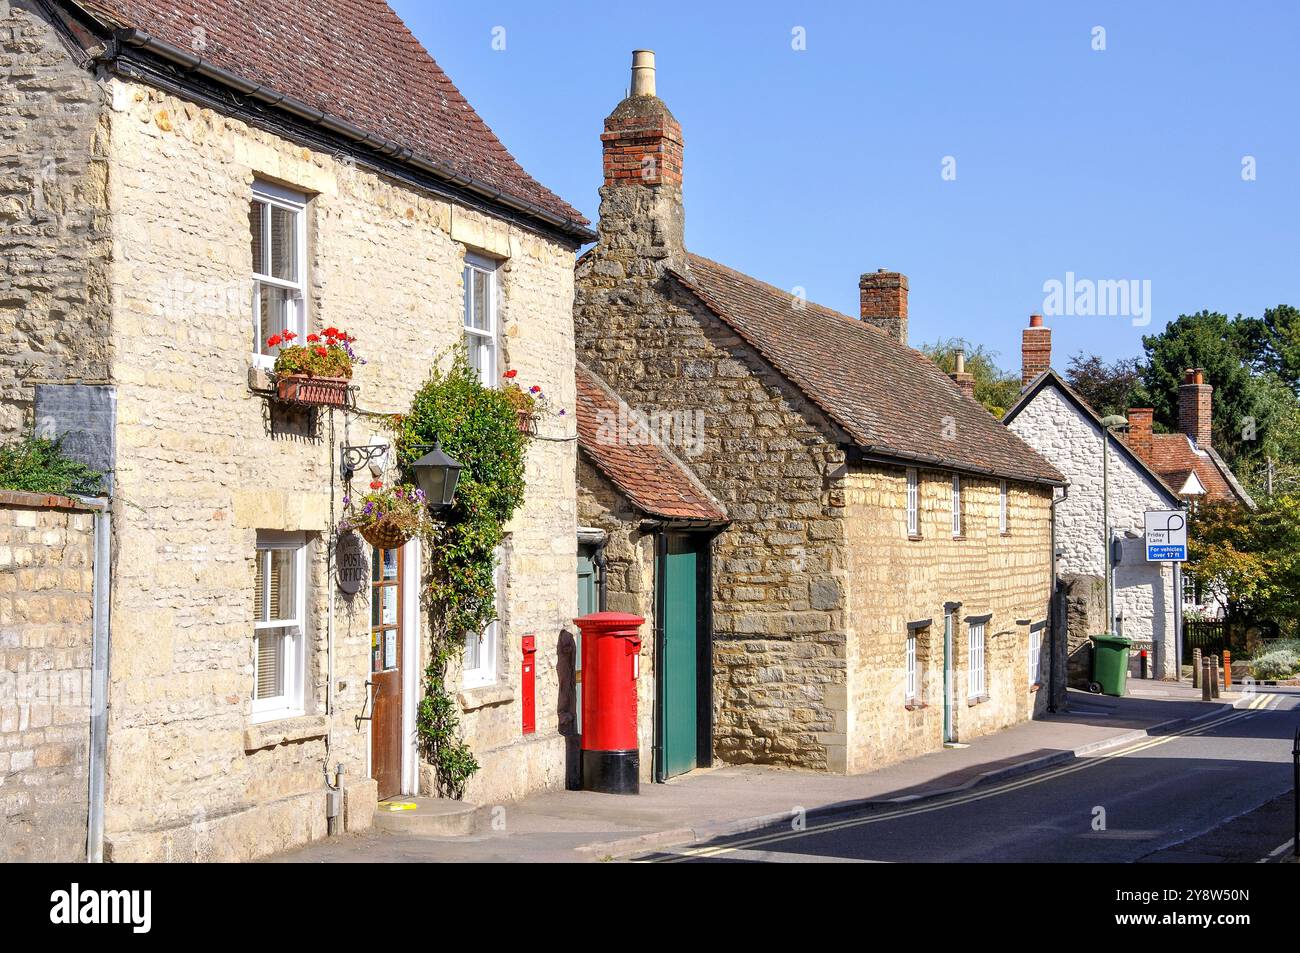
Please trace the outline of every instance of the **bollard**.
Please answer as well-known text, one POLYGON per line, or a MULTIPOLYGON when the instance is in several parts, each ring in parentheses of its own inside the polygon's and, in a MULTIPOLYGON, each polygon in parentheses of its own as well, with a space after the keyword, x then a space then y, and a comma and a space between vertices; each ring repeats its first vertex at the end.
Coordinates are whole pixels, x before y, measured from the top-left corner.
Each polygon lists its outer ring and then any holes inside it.
POLYGON ((1141 650, 1140 655, 1140 678, 1144 680, 1148 678, 1148 659, 1146 650, 1141 650))
POLYGON ((1294 838, 1293 843, 1293 855, 1300 859, 1300 729, 1297 729, 1293 746, 1293 808, 1294 812, 1293 827, 1294 838))
POLYGON ((1192 662, 1192 688, 1201 687, 1203 668, 1201 650, 1198 648, 1194 648, 1192 662))
POLYGON ((1211 674, 1212 698, 1216 699, 1220 697, 1220 692, 1221 676, 1219 666, 1220 661, 1218 656, 1213 656, 1211 663, 1211 674))
POLYGON ((1230 690, 1232 684, 1231 669, 1231 655, 1230 651, 1225 649, 1223 652, 1223 681, 1225 690, 1230 690))
POLYGON ((1212 698, 1209 671, 1209 663, 1208 659, 1202 659, 1198 677, 1202 694, 1202 701, 1210 701, 1212 698))

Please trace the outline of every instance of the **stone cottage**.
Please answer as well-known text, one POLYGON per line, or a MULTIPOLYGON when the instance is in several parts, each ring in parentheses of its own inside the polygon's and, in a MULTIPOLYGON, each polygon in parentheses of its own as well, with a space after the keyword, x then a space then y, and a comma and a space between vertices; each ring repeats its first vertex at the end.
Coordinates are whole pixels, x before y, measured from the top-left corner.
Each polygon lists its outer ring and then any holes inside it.
MULTIPOLYGON (((342 471, 346 447, 383 448, 385 415, 404 411, 438 355, 464 339, 489 384, 508 367, 570 407, 574 398, 572 287, 575 249, 593 237, 582 215, 525 173, 383 0, 97 0, 83 3, 18 0, 0 5, 0 44, 11 81, 3 107, 5 193, 0 205, 3 430, 69 434, 112 474, 111 652, 104 848, 107 859, 244 859, 322 837, 340 779, 347 827, 365 826, 379 798, 431 790, 430 773, 417 754, 414 720, 426 645, 418 541, 383 553, 333 535, 349 485, 342 471), (345 408, 283 404, 269 385, 266 335, 289 327, 303 335, 332 325, 352 332, 364 357, 345 408)), ((487 803, 563 783, 565 747, 558 725, 556 647, 575 611, 576 454, 570 418, 548 419, 527 453, 527 500, 510 525, 499 574, 499 622, 471 642, 454 672, 465 736, 482 765, 466 794, 487 803), (536 725, 526 734, 520 684, 522 638, 537 640, 536 725)), ((370 480, 366 462, 383 469, 383 453, 368 449, 357 478, 370 480)))
POLYGON ((1064 477, 973 400, 964 380, 952 380, 906 343, 908 281, 895 272, 862 275, 860 319, 842 315, 687 251, 684 236, 682 129, 657 93, 653 53, 634 52, 631 92, 604 121, 599 241, 578 261, 574 309, 577 350, 592 393, 604 395, 607 427, 581 426, 579 522, 605 550, 607 607, 645 614, 653 637, 641 697, 653 699, 647 773, 666 778, 713 760, 788 764, 838 772, 858 772, 1019 722, 1048 703, 1047 620, 1051 587, 1050 504, 1064 477), (617 448, 622 470, 606 462, 617 448))
POLYGON ((1022 394, 1004 416, 1006 426, 1060 469, 1069 479, 1069 492, 1056 508, 1057 571, 1069 615, 1067 647, 1071 685, 1086 686, 1091 668, 1090 635, 1112 630, 1134 640, 1133 657, 1146 650, 1155 676, 1172 678, 1176 674, 1178 563, 1150 563, 1145 560, 1144 513, 1149 510, 1176 510, 1183 505, 1177 494, 1112 431, 1107 452, 1110 538, 1108 542, 1103 515, 1102 419, 1050 366, 1051 331, 1036 314, 1022 336, 1022 394), (1114 619, 1107 621, 1105 574, 1107 544, 1112 546, 1114 619))

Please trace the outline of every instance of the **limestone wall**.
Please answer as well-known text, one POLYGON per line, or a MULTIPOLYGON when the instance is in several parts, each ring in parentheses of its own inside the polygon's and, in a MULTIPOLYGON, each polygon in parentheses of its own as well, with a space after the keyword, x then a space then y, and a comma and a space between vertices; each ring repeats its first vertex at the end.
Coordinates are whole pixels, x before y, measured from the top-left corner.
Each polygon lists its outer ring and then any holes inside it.
MULTIPOLYGON (((1045 388, 1007 426, 1058 468, 1070 481, 1069 497, 1057 507, 1059 574, 1104 576, 1101 433, 1097 425, 1083 415, 1054 388, 1045 388)), ((1113 534, 1124 539, 1121 561, 1115 568, 1115 614, 1123 617, 1124 634, 1155 649, 1154 671, 1164 678, 1175 675, 1174 589, 1172 564, 1147 563, 1143 544, 1145 511, 1174 508, 1148 475, 1139 470, 1119 446, 1118 437, 1112 441, 1108 456, 1109 510, 1113 534)))
MULTIPOLYGON (((961 603, 955 614, 952 705, 955 734, 962 741, 1020 722, 1045 706, 1046 690, 1034 691, 1028 680, 1029 626, 1047 619, 1051 585, 1049 489, 1011 482, 1008 489, 1008 533, 999 533, 999 481, 964 477, 962 481, 963 538, 952 537, 950 472, 919 471, 920 539, 909 538, 906 523, 906 472, 903 468, 859 467, 848 476, 846 521, 849 598, 848 771, 864 771, 939 748, 942 744, 944 620, 945 603, 961 603), (989 616, 985 637, 987 698, 974 703, 967 696, 969 617, 989 616), (919 705, 908 707, 905 698, 907 624, 926 620, 931 624, 918 634, 919 705)), ((1047 679, 1046 631, 1042 659, 1042 681, 1047 679)))
POLYGON ((0 70, 4 75, 0 114, 0 439, 33 427, 34 385, 41 383, 101 383, 108 376, 107 331, 109 308, 106 277, 110 247, 106 211, 105 127, 102 121, 102 93, 90 72, 79 67, 31 0, 0 3, 0 70))
POLYGON ((690 446, 673 446, 726 509, 733 523, 714 543, 714 656, 715 756, 728 762, 780 763, 842 771, 845 748, 844 706, 845 664, 842 451, 825 437, 831 430, 820 413, 733 333, 666 277, 646 276, 638 263, 593 256, 579 266, 575 319, 579 356, 636 411, 692 421, 690 446))
MULTIPOLYGON (((358 784, 369 776, 368 723, 354 720, 367 710, 368 597, 333 598, 335 713, 326 712, 327 631, 332 583, 325 575, 330 526, 342 513, 338 447, 384 437, 380 416, 405 410, 438 355, 462 338, 462 261, 467 249, 501 260, 502 367, 518 367, 520 380, 542 385, 560 406, 573 407, 572 252, 560 243, 398 183, 150 88, 115 80, 108 84, 114 261, 113 372, 119 398, 112 719, 110 732, 108 836, 117 857, 247 857, 322 835, 325 767, 340 763, 358 784), (250 371, 249 197, 255 177, 308 193, 309 326, 347 328, 368 363, 356 370, 360 407, 379 416, 322 413, 316 421, 276 411, 249 385, 265 383, 250 371), (311 541, 307 714, 279 733, 250 729, 253 558, 257 530, 304 531, 311 541)), ((556 731, 555 645, 576 604, 574 449, 570 417, 548 419, 527 458, 527 502, 510 527, 498 686, 465 694, 464 731, 483 767, 466 794, 471 800, 491 801, 562 783, 563 744, 556 731), (538 732, 522 737, 519 687, 520 637, 535 633, 538 643, 538 732)))
POLYGON ((0 493, 0 862, 29 861, 81 862, 86 859, 94 535, 92 515, 70 501, 4 491, 0 493))

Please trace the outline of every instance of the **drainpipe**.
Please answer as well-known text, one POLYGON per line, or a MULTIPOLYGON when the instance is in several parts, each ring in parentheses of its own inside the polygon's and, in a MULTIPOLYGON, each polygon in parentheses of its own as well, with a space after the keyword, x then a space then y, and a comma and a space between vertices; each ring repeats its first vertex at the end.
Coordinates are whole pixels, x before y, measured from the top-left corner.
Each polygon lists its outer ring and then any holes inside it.
POLYGON ((107 732, 109 671, 111 567, 111 513, 108 500, 81 497, 78 501, 93 511, 94 527, 93 584, 90 720, 89 778, 87 832, 87 863, 99 863, 103 861, 107 732))
POLYGON ((1063 487, 1063 494, 1057 499, 1054 494, 1050 507, 1051 585, 1051 593, 1049 601, 1049 699, 1047 711, 1053 714, 1057 712, 1056 699, 1056 687, 1058 643, 1057 628, 1062 621, 1058 608, 1060 602, 1057 568, 1057 514, 1056 507, 1069 497, 1069 484, 1063 487))
POLYGON ((593 561, 597 570, 598 592, 598 611, 603 612, 607 611, 607 570, 606 542, 602 541, 596 547, 593 561))

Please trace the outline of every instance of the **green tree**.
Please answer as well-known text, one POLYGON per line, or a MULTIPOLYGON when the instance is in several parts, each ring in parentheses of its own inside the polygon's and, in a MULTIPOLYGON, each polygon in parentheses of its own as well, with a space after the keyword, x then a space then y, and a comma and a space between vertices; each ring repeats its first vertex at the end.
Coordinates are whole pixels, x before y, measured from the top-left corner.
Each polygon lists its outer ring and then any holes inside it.
POLYGON ((1300 494, 1279 494, 1261 501, 1256 512, 1228 503, 1210 504, 1202 507, 1190 526, 1188 571, 1199 583, 1226 594, 1229 613, 1276 621, 1285 634, 1295 634, 1300 616, 1300 547, 1295 544, 1300 535, 1300 494))
POLYGON ((1135 358, 1122 358, 1108 364, 1095 354, 1086 354, 1081 351, 1071 357, 1065 375, 1067 382, 1100 416, 1124 415, 1129 407, 1136 406, 1133 400, 1139 378, 1139 361, 1135 358))
POLYGON ((1178 431, 1178 396, 1186 368, 1204 368, 1206 382, 1214 386, 1212 418, 1214 445, 1232 467, 1248 463, 1260 457, 1260 435, 1268 430, 1271 410, 1259 378, 1252 371, 1257 356, 1251 350, 1259 328, 1249 319, 1231 319, 1221 313, 1204 311, 1191 315, 1181 315, 1157 334, 1142 337, 1145 357, 1140 367, 1140 382, 1134 397, 1154 409, 1156 422, 1169 431, 1178 431))
POLYGON ((996 364, 999 353, 980 345, 975 345, 961 338, 940 339, 932 344, 922 345, 919 350, 928 357, 946 373, 953 374, 956 364, 956 354, 959 349, 965 351, 965 368, 974 378, 974 396, 992 415, 1000 419, 1020 394, 1020 375, 1002 369, 996 364))

